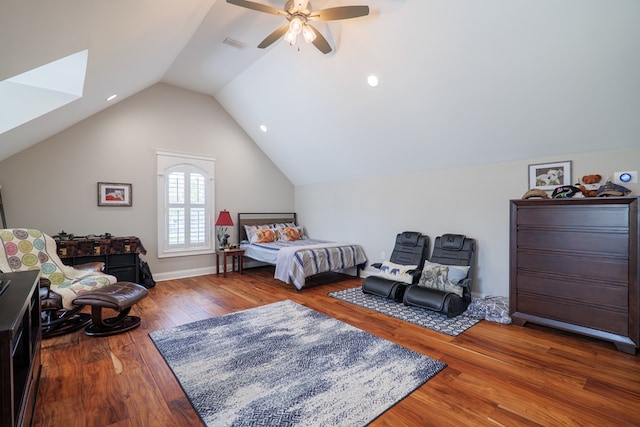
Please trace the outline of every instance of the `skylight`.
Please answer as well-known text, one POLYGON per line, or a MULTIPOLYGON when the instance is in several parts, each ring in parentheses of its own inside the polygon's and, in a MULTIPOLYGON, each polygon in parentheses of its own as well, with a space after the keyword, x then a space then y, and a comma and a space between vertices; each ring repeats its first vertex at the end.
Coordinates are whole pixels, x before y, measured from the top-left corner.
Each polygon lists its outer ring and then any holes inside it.
POLYGON ((84 50, 33 69, 0 82, 0 134, 19 126, 82 97, 88 57, 88 50, 84 50))

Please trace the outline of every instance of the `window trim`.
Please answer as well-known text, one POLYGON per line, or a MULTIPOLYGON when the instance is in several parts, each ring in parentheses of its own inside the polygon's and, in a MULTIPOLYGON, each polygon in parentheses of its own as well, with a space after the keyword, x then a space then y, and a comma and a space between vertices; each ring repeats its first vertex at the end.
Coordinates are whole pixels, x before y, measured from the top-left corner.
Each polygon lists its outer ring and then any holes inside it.
POLYGON ((215 253, 215 236, 213 224, 215 212, 215 158, 202 155, 159 150, 156 151, 157 183, 156 194, 157 192, 157 234, 158 238, 157 257, 163 258, 210 254, 215 253), (209 219, 206 224, 207 230, 208 244, 206 248, 190 249, 169 249, 167 246, 167 231, 166 212, 165 173, 168 169, 180 165, 191 165, 206 174, 205 179, 208 186, 207 193, 207 197, 209 197, 209 219))

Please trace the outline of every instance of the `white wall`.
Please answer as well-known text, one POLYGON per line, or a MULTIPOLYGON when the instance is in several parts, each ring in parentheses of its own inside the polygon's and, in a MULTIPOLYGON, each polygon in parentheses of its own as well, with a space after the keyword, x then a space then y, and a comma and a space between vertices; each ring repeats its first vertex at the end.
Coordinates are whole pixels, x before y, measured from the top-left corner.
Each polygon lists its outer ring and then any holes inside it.
MULTIPOLYGON (((402 231, 419 231, 430 236, 432 249, 434 237, 446 233, 460 233, 477 239, 477 268, 473 291, 478 294, 508 296, 509 220, 509 199, 519 199, 528 190, 528 164, 572 160, 572 178, 574 183, 587 174, 600 174, 605 178, 617 171, 640 170, 640 148, 631 149, 567 155, 560 158, 542 158, 458 169, 443 170, 363 180, 299 186, 295 190, 295 203, 299 221, 312 237, 358 243, 362 244, 371 263, 380 261, 381 252, 385 252, 388 259, 396 234, 402 231)), ((627 184, 635 195, 640 194, 640 184, 627 184)))
MULTIPOLYGON (((0 162, 0 182, 8 226, 36 228, 53 235, 61 231, 78 235, 110 233, 115 236, 139 236, 148 252, 146 258, 154 274, 171 272, 183 276, 205 271, 215 265, 213 255, 156 259, 156 169, 155 150, 160 149, 207 155, 216 158, 215 208, 229 210, 235 220, 238 211, 291 211, 294 206, 294 188, 290 181, 283 175, 218 103, 215 98, 164 84, 157 84, 107 109, 26 150, 0 162), (133 207, 97 207, 97 182, 133 183, 133 207)), ((231 231, 231 240, 236 241, 235 226, 231 231)))
MULTIPOLYGON (((421 231, 433 238, 446 232, 463 233, 478 240, 478 267, 473 292, 489 295, 508 295, 509 199, 520 198, 527 189, 528 164, 564 160, 573 160, 573 182, 586 174, 598 173, 606 177, 616 171, 640 169, 640 148, 574 154, 473 167, 294 187, 213 98, 164 84, 158 84, 0 163, 0 183, 9 227, 34 227, 53 235, 63 230, 77 235, 109 233, 116 235, 137 235, 148 250, 147 258, 154 273, 162 278, 203 274, 214 269, 213 255, 156 260, 156 188, 155 149, 205 154, 216 158, 216 210, 228 209, 234 218, 237 212, 297 210, 300 221, 314 238, 362 243, 371 263, 379 261, 381 252, 389 256, 396 233, 405 230, 421 231), (97 185, 98 181, 133 183, 133 207, 97 207, 97 185)), ((640 193, 640 184, 629 184, 635 195, 640 193)), ((235 226, 230 234, 235 242, 235 226)))

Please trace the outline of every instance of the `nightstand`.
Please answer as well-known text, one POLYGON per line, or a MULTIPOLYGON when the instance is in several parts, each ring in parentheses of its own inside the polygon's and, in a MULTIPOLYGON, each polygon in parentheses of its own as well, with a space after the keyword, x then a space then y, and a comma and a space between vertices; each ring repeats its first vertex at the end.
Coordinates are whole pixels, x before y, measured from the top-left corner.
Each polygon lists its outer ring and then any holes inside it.
POLYGON ((227 258, 230 257, 232 264, 232 271, 235 271, 236 258, 238 261, 238 272, 243 275, 243 263, 244 249, 229 249, 227 250, 216 250, 215 254, 216 258, 216 274, 220 275, 220 255, 222 255, 223 263, 222 261, 223 273, 223 277, 226 277, 227 263, 227 258))

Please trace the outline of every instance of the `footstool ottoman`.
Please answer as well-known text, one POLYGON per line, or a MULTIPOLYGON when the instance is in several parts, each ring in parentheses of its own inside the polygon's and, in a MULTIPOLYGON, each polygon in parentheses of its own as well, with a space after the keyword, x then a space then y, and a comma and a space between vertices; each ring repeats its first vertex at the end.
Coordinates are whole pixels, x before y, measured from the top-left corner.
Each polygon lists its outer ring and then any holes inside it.
POLYGON ((73 304, 80 306, 85 305, 91 305, 91 317, 92 323, 86 327, 84 331, 86 335, 93 336, 107 336, 121 333, 136 328, 140 323, 140 318, 136 316, 130 316, 128 315, 133 305, 147 296, 148 292, 146 288, 135 283, 127 282, 117 282, 98 289, 81 294, 73 300, 73 304), (108 308, 120 312, 116 317, 102 319, 102 308, 108 308))

